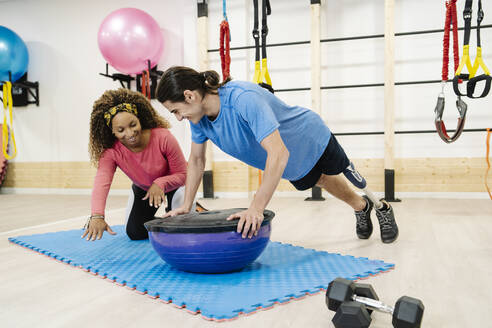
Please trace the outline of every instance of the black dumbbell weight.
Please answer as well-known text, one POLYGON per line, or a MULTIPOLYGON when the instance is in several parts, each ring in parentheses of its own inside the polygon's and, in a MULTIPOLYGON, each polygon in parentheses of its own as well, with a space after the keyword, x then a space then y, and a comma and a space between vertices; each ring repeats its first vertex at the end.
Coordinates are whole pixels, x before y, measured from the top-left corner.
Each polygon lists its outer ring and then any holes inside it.
POLYGON ((353 301, 346 301, 341 304, 338 308, 332 320, 335 328, 368 328, 372 320, 368 310, 364 304, 353 301))
POLYGON ((393 316, 392 323, 394 327, 399 328, 416 328, 420 327, 423 315, 424 309, 425 308, 421 300, 414 298, 406 296, 401 296, 397 301, 393 312, 393 316))
MULTIPOLYGON (((352 300, 352 296, 355 295, 364 297, 376 300, 380 300, 377 295, 373 288, 370 284, 356 283, 352 281, 342 278, 337 278, 328 285, 326 296, 326 303, 329 309, 333 311, 337 311, 339 306, 344 302, 352 300)), ((369 313, 373 312, 369 309, 369 313)))
MULTIPOLYGON (((379 301, 376 294, 367 292, 365 296, 356 293, 356 284, 349 280, 341 278, 337 278, 329 284, 326 294, 326 303, 329 309, 338 312, 333 319, 336 328, 342 328, 348 327, 353 328, 359 328, 368 327, 367 319, 370 309, 391 314, 393 315, 392 323, 395 328, 416 328, 420 327, 423 315, 424 305, 420 300, 406 296, 401 297, 396 303, 395 308, 387 305, 379 301)), ((364 286, 364 292, 372 289, 364 286)))
MULTIPOLYGON (((355 295, 368 298, 370 299, 379 300, 379 298, 376 293, 372 286, 373 285, 362 283, 355 283, 355 295)), ((369 314, 372 314, 373 310, 368 308, 367 311, 368 309, 369 314)))
POLYGON ((331 283, 328 288, 330 292, 327 291, 326 303, 330 309, 337 312, 332 320, 336 328, 347 327, 355 327, 362 328, 370 326, 371 319, 370 315, 373 310, 365 307, 366 306, 359 307, 360 303, 352 302, 349 301, 354 294, 360 296, 376 300, 380 300, 379 299, 373 287, 369 284, 357 283, 344 279, 342 280, 337 280, 338 283, 331 283), (327 296, 331 293, 331 297, 327 296))

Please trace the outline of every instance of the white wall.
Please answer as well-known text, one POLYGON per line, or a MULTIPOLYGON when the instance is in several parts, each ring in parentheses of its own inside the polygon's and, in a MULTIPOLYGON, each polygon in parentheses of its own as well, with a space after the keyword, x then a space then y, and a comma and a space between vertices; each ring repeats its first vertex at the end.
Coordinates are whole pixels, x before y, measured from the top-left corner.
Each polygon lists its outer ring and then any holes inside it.
MULTIPOLYGON (((164 50, 158 69, 164 69, 172 65, 184 63, 184 23, 183 16, 196 17, 196 7, 193 1, 161 1, 143 0, 138 2, 132 1, 109 0, 101 1, 92 0, 78 1, 54 0, 17 0, 15 1, 0 2, 0 24, 11 29, 21 36, 28 48, 30 59, 28 70, 29 80, 40 82, 40 106, 14 107, 14 128, 18 150, 16 161, 85 161, 89 159, 88 152, 89 120, 93 102, 106 90, 120 87, 119 83, 99 75, 105 68, 105 62, 98 48, 97 41, 97 34, 100 24, 109 13, 117 9, 127 7, 137 7, 152 15, 161 27, 164 40, 164 50)), ((180 140, 184 140, 188 128, 173 119, 173 131, 180 140)), ((168 112, 157 102, 153 102, 156 108, 163 113, 168 112)), ((183 148, 189 149, 189 143, 184 142, 183 148)))
MULTIPOLYGON (((384 82, 384 38, 322 43, 322 86, 384 82)), ((323 117, 333 132, 384 131, 384 91, 382 87, 322 90, 322 107, 323 117)), ((321 39, 379 34, 384 34, 384 0, 323 0, 321 7, 321 39)), ((395 50, 395 81, 437 80, 441 79, 443 33, 396 37, 395 50)), ((465 133, 454 144, 446 144, 435 134, 395 135, 395 157, 483 157, 485 152, 485 132, 475 133, 465 133)), ((395 103, 395 130, 434 130, 434 109, 440 88, 439 83, 413 86, 396 86, 395 103)), ((268 17, 268 43, 277 43, 310 40, 310 0, 271 0, 272 15, 268 17)), ((268 67, 275 89, 310 87, 310 47, 306 45, 268 48, 268 67)), ((395 0, 395 33, 444 28, 445 1, 412 0, 395 0)), ((231 47, 254 45, 251 33, 253 24, 252 1, 244 0, 228 0, 227 11, 232 36, 231 47)), ((338 138, 351 158, 382 158, 384 154, 384 136, 347 136, 338 138)), ((484 128, 492 126, 491 93, 486 99, 465 99, 469 109, 465 128, 484 128)), ((231 74, 234 78, 251 80, 254 67, 254 50, 240 50, 231 52, 231 74)), ((217 49, 219 45, 219 25, 222 18, 222 0, 209 3, 210 32, 209 48, 217 49)), ((446 106, 444 118, 449 129, 455 129, 458 114, 454 103, 456 98, 452 91, 452 87, 449 83, 446 87, 446 106)), ((311 103, 309 90, 300 92, 278 93, 287 103, 309 107, 311 103)), ((482 44, 484 60, 492 69, 492 29, 482 29, 482 44)), ((481 25, 492 23, 492 2, 484 1, 482 6, 486 16, 481 25)), ((217 51, 210 54, 211 67, 220 72, 220 59, 217 51)), ((472 30, 470 51, 473 60, 475 55, 476 33, 472 30)), ((460 0, 458 4, 458 25, 463 26, 462 13, 464 1, 460 0)), ((216 160, 227 159, 227 155, 217 151, 216 160)), ((460 54, 462 49, 463 33, 459 33, 460 54)), ((450 61, 449 72, 451 78, 454 67, 450 61)), ((476 24, 476 6, 475 2, 473 24, 476 24)))
MULTIPOLYGON (((0 3, 0 24, 10 28, 20 35, 27 44, 30 55, 29 78, 40 82, 41 106, 15 108, 15 130, 19 152, 16 161, 76 161, 88 159, 87 151, 89 116, 93 102, 107 89, 117 88, 120 84, 98 75, 104 68, 105 63, 97 46, 97 31, 101 22, 111 11, 124 7, 137 7, 150 13, 161 26, 165 42, 165 50, 159 66, 162 70, 171 65, 180 64, 196 67, 196 1, 154 1, 150 0, 134 1, 110 0, 105 1, 17 0, 0 3)), ((373 83, 384 82, 384 40, 380 39, 322 43, 322 85, 373 83)), ((322 91, 323 117, 334 132, 383 131, 383 87, 322 91)), ((321 39, 384 33, 384 0, 323 0, 321 39)), ((433 80, 441 78, 442 33, 424 35, 397 37, 395 48, 395 81, 433 80)), ((485 133, 465 133, 453 145, 444 144, 436 134, 395 136, 395 157, 479 157, 484 155, 485 133)), ((396 86, 395 130, 429 130, 434 128, 434 106, 441 87, 437 84, 416 86, 396 86)), ((310 40, 310 0, 271 0, 273 14, 268 17, 269 25, 268 43, 310 40)), ((275 88, 310 87, 310 48, 306 45, 268 48, 268 67, 275 88)), ((395 0, 395 32, 400 32, 442 28, 444 21, 444 1, 412 0, 395 0)), ((252 45, 252 0, 227 0, 227 12, 231 29, 232 47, 252 45)), ((384 151, 383 136, 339 137, 350 158, 382 158, 384 151)), ((483 128, 492 125, 491 96, 478 100, 467 99, 469 110, 465 128, 483 128)), ((232 62, 231 73, 234 78, 251 80, 254 66, 254 50, 231 51, 232 62)), ((222 0, 209 0, 209 49, 219 48, 219 25, 222 19, 222 0)), ((173 131, 181 143, 186 156, 189 152, 190 135, 187 123, 175 121, 172 117, 173 131)), ((309 107, 311 102, 309 91, 277 94, 287 102, 309 107)), ((445 118, 449 128, 454 128, 457 116, 451 86, 446 87, 447 103, 445 118)), ((492 69, 492 29, 483 29, 482 36, 484 60, 492 69)), ((485 14, 484 24, 492 23, 492 2, 483 2, 485 14)), ((209 54, 211 68, 220 71, 220 61, 218 51, 209 54)), ((463 27, 462 12, 464 1, 458 2, 458 22, 463 27)), ((231 160, 227 155, 215 149, 215 160, 231 160)), ((473 59, 476 36, 473 30, 471 40, 471 54, 473 59)), ((155 101, 155 107, 168 118, 167 112, 155 101)), ((460 48, 463 40, 460 32, 460 48)), ((454 69, 450 62, 450 72, 454 69)))

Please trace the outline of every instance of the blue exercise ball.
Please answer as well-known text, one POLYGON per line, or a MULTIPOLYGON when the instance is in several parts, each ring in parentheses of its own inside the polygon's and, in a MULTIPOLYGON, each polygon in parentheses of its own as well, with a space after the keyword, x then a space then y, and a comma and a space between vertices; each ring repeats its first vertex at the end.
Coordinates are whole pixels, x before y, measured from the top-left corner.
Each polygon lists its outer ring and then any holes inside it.
POLYGON ((3 26, 0 26, 0 81, 9 81, 9 70, 12 74, 12 82, 16 81, 20 78, 27 72, 29 57, 27 47, 23 41, 15 32, 3 26))

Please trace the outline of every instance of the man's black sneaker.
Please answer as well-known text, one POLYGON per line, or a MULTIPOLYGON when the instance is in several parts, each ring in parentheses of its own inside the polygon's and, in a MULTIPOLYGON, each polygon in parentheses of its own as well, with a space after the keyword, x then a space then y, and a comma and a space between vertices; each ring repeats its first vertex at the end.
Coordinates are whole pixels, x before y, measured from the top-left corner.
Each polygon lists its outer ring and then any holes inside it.
POLYGON ((371 222, 370 213, 373 207, 373 204, 368 197, 364 195, 365 196, 361 196, 366 200, 366 204, 367 204, 365 209, 360 211, 355 211, 356 221, 356 231, 358 238, 363 239, 367 239, 371 236, 373 229, 372 220, 371 222))
POLYGON ((390 243, 394 241, 398 238, 399 231, 394 217, 394 213, 392 208, 390 204, 383 199, 380 199, 384 206, 380 209, 375 209, 378 220, 379 221, 381 236, 383 243, 390 243))

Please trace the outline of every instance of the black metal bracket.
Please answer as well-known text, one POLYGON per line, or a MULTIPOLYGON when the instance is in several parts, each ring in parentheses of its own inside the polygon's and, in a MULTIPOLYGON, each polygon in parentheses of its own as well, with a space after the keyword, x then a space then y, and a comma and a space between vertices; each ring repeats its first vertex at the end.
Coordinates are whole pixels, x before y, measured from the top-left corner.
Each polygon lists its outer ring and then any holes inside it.
MULTIPOLYGON (((39 106, 39 82, 32 82, 27 80, 27 72, 18 80, 16 82, 12 82, 12 74, 9 70, 9 80, 12 84, 12 89, 13 107, 21 107, 26 106, 29 104, 36 104, 36 106, 39 106), (28 94, 34 99, 35 100, 29 100, 28 94)), ((3 101, 3 97, 0 97, 0 100, 3 101)), ((2 84, 0 80, 0 85, 2 84)))
POLYGON ((320 187, 314 186, 311 190, 311 192, 312 196, 305 199, 305 201, 324 201, 325 199, 326 198, 322 197, 322 190, 320 187))
POLYGON ((214 189, 213 178, 213 174, 212 170, 205 170, 203 176, 203 198, 214 198, 214 189))
POLYGON ((101 75, 110 78, 114 81, 119 81, 122 87, 124 88, 131 89, 131 81, 135 80, 135 78, 130 75, 123 74, 119 73, 114 73, 110 75, 108 69, 108 63, 106 63, 106 72, 104 73, 98 73, 101 75), (126 86, 123 84, 126 83, 126 86))
POLYGON ((208 1, 206 0, 198 0, 197 3, 197 16, 198 18, 203 17, 208 17, 208 1))
MULTIPOLYGON (((143 74, 138 74, 134 77, 130 75, 118 73, 109 74, 108 67, 108 63, 106 63, 106 73, 98 73, 101 75, 110 78, 114 81, 119 81, 123 88, 131 89, 131 82, 136 80, 136 87, 137 91, 142 92, 142 80, 143 74)), ((158 81, 164 72, 157 69, 157 64, 153 69, 151 66, 150 60, 147 60, 150 80, 151 99, 155 99, 155 93, 158 81)))
POLYGON ((395 187, 395 174, 394 169, 385 169, 385 175, 384 179, 385 189, 385 195, 384 199, 389 202, 401 202, 401 200, 396 198, 395 197, 394 193, 395 187))
MULTIPOLYGON (((157 69, 157 65, 153 68, 151 68, 151 65, 150 60, 147 61, 148 65, 148 70, 150 77, 150 87, 151 99, 155 99, 155 92, 157 87, 158 81, 163 74, 164 72, 157 69)), ((136 82, 136 86, 137 90, 141 92, 142 90, 142 78, 143 74, 138 74, 137 77, 136 82)))

